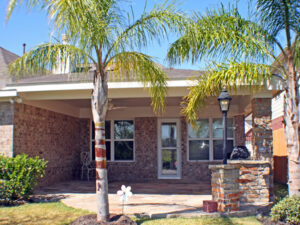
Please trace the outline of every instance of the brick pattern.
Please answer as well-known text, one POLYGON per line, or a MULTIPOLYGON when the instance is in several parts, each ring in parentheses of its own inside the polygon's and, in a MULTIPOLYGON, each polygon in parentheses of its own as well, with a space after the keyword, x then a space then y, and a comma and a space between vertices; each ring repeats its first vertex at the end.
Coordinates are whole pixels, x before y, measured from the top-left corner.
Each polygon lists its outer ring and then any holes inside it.
POLYGON ((245 144, 245 118, 243 114, 242 115, 238 115, 234 116, 234 131, 235 145, 238 146, 244 146, 245 144))
POLYGON ((218 202, 218 211, 223 212, 236 211, 240 209, 240 205, 257 204, 272 202, 273 198, 272 194, 273 190, 271 171, 271 163, 264 161, 231 161, 226 165, 210 165, 209 168, 212 173, 211 186, 212 184, 212 194, 213 200, 218 202))
POLYGON ((187 133, 188 132, 186 119, 182 117, 181 120, 181 147, 182 167, 182 180, 187 182, 190 181, 209 181, 211 177, 209 168, 208 167, 210 163, 211 162, 189 161, 188 162, 188 158, 187 133))
MULTIPOLYGON (((46 175, 41 181, 41 185, 48 185, 59 181, 68 180, 78 176, 80 168, 80 161, 81 125, 85 121, 81 121, 80 119, 39 108, 23 104, 19 104, 15 103, 15 110, 14 123, 15 127, 14 134, 14 148, 15 154, 25 153, 32 157, 33 156, 38 156, 47 160, 48 162, 46 171, 46 175)), ((87 137, 83 136, 83 140, 87 137)))
POLYGON ((135 140, 134 144, 135 150, 135 162, 120 162, 116 161, 112 162, 108 162, 108 177, 109 181, 130 181, 137 182, 152 181, 157 179, 157 141, 157 118, 153 117, 149 118, 150 117, 144 118, 135 118, 134 122, 135 128, 135 140))
POLYGON ((253 155, 253 159, 258 160, 263 160, 272 161, 273 149, 272 125, 271 116, 271 98, 256 98, 251 100, 252 110, 252 118, 253 136, 252 140, 254 148, 253 155))
POLYGON ((8 102, 2 102, 4 103, 0 103, 0 150, 0 154, 11 157, 13 156, 13 123, 14 111, 13 104, 12 104, 8 102))
POLYGON ((240 207, 240 196, 241 194, 239 188, 239 184, 235 181, 239 179, 239 165, 210 165, 209 168, 211 169, 212 173, 211 183, 212 187, 212 199, 218 203, 218 212, 224 212, 239 211, 240 207))

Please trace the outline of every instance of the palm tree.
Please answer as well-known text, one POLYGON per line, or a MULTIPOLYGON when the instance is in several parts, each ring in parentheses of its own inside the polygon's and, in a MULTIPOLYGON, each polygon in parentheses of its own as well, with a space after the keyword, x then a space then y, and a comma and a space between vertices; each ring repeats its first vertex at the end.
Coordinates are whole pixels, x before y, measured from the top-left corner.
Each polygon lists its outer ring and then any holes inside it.
MULTIPOLYGON (((166 1, 157 5, 149 12, 144 11, 139 19, 135 20, 134 15, 125 13, 120 7, 120 0, 68 0, 47 0, 43 1, 27 0, 28 6, 39 5, 42 9, 46 9, 48 15, 51 19, 57 32, 64 33, 69 37, 72 44, 62 43, 48 43, 40 45, 25 54, 13 63, 10 68, 10 72, 16 76, 23 76, 30 73, 41 74, 54 69, 59 61, 65 68, 68 64, 77 65, 87 69, 92 62, 96 67, 94 74, 94 87, 91 99, 92 114, 95 125, 96 186, 98 209, 97 218, 101 221, 107 221, 109 216, 105 135, 105 119, 108 107, 108 78, 112 76, 119 79, 128 78, 142 82, 149 90, 152 97, 152 104, 156 112, 162 110, 167 89, 166 85, 167 77, 150 56, 133 50, 148 45, 150 41, 161 40, 171 31, 175 31, 182 27, 185 20, 183 14, 177 9, 175 1, 170 3, 166 1)), ((11 0, 9 5, 8 12, 9 17, 17 1, 11 0)))
POLYGON ((207 96, 213 96, 218 94, 223 86, 235 89, 240 84, 247 84, 253 87, 269 81, 272 77, 272 72, 276 71, 277 75, 281 77, 286 83, 284 91, 285 91, 284 117, 285 123, 285 135, 287 143, 289 163, 289 195, 300 195, 300 167, 299 130, 298 92, 299 76, 300 58, 300 5, 299 0, 257 0, 256 5, 256 14, 248 19, 241 16, 238 10, 237 6, 230 6, 227 10, 222 4, 219 9, 207 11, 205 15, 194 13, 193 20, 185 34, 175 41, 170 47, 168 53, 168 58, 171 64, 180 63, 186 61, 190 61, 194 63, 204 58, 213 60, 208 67, 206 75, 198 78, 197 85, 191 88, 189 93, 186 99, 184 112, 188 119, 193 122, 197 119, 197 111, 204 102, 207 96), (276 56, 276 50, 280 50, 283 60, 279 60, 276 56), (274 69, 269 63, 275 60, 276 65, 274 69), (285 40, 282 39, 282 33, 285 37, 285 40))

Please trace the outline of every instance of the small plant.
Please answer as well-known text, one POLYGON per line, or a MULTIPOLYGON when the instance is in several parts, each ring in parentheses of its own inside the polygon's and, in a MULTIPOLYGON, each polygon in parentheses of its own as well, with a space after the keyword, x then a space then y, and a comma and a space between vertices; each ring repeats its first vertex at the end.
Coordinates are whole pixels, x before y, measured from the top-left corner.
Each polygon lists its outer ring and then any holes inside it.
POLYGON ((271 210, 271 217, 272 221, 281 221, 290 224, 297 225, 295 224, 300 224, 300 197, 292 196, 294 197, 286 197, 274 206, 271 210))
POLYGON ((44 176, 47 163, 44 159, 40 159, 39 157, 31 158, 24 154, 17 156, 13 158, 0 155, 0 201, 6 204, 12 201, 17 200, 26 200, 30 194, 32 194, 34 188, 37 184, 38 179, 44 176))
POLYGON ((118 196, 119 194, 120 198, 120 199, 122 203, 122 214, 124 214, 125 202, 127 202, 129 197, 133 196, 132 195, 131 188, 130 186, 126 187, 127 186, 123 185, 121 187, 121 191, 120 189, 117 193, 118 196))
POLYGON ((276 204, 277 203, 283 199, 287 196, 288 196, 288 186, 284 184, 274 183, 274 193, 275 199, 274 203, 276 204))

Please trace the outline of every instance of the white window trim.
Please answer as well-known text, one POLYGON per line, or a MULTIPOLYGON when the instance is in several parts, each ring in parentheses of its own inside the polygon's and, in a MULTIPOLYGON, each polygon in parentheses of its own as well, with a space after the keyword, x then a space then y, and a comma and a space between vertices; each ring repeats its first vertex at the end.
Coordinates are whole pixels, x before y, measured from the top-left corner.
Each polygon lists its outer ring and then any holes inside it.
MULTIPOLYGON (((105 139, 106 141, 110 141, 110 142, 111 159, 106 161, 112 163, 114 162, 116 163, 123 162, 135 162, 135 123, 134 119, 118 119, 112 120, 114 119, 107 119, 109 120, 105 120, 110 122, 110 139, 105 139), (134 130, 133 135, 133 139, 115 139, 114 136, 114 122, 117 121, 121 121, 124 120, 133 121, 134 130), (116 141, 133 141, 133 160, 115 160, 115 155, 114 142, 116 141)), ((91 119, 90 128, 90 158, 92 161, 92 143, 94 140, 92 137, 92 125, 93 121, 91 119)))
MULTIPOLYGON (((186 130, 187 128, 187 144, 186 142, 187 148, 187 161, 190 162, 203 162, 201 163, 210 162, 222 162, 222 160, 217 160, 213 159, 214 155, 213 142, 215 140, 223 140, 223 138, 214 138, 213 135, 213 120, 216 119, 223 119, 221 118, 214 118, 211 117, 207 118, 199 118, 200 120, 203 119, 208 119, 209 123, 209 137, 207 138, 189 138, 188 129, 189 124, 187 122, 186 130), (197 160, 190 160, 189 157, 189 141, 192 140, 209 140, 209 159, 197 160)), ((233 136, 232 138, 227 137, 227 140, 233 140, 233 147, 235 144, 234 133, 233 136)), ((233 129, 234 127, 234 119, 235 118, 231 117, 228 119, 233 119, 233 129)), ((234 128, 233 131, 234 132, 234 128)))

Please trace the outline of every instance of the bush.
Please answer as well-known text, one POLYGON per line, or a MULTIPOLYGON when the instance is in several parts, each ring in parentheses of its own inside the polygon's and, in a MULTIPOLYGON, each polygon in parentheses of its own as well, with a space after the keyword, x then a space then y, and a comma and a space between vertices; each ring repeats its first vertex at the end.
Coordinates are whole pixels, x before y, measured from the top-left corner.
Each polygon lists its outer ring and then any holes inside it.
POLYGON ((37 184, 38 179, 44 176, 47 163, 44 159, 40 159, 39 157, 31 158, 24 154, 15 156, 14 158, 6 157, 0 154, 0 202, 8 203, 14 200, 26 200, 30 194, 32 194, 34 188, 37 184))
POLYGON ((274 183, 274 188, 275 204, 282 200, 283 199, 287 196, 288 196, 288 186, 284 184, 274 183))
POLYGON ((275 205, 271 210, 271 217, 272 221, 280 221, 291 224, 300 224, 300 197, 299 197, 293 196, 295 197, 287 197, 282 200, 275 205))

